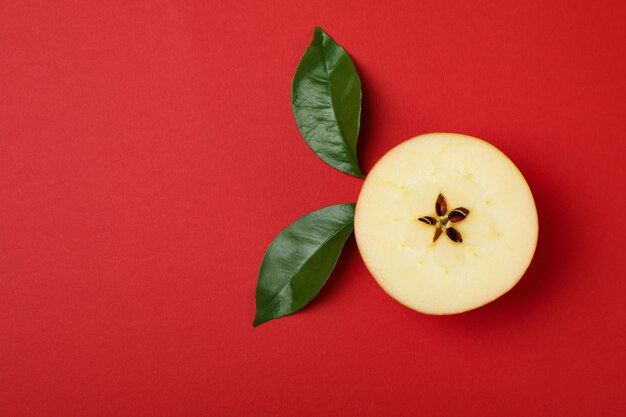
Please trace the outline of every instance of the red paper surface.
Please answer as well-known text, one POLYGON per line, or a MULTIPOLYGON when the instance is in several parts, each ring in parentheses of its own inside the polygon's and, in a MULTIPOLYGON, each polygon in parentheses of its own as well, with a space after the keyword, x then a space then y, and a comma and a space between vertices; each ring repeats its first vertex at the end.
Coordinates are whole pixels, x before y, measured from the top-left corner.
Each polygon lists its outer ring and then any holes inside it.
POLYGON ((626 305, 624 181, 626 74, 626 8, 623 1, 350 1, 210 1, 3 1, 0 5, 0 416, 286 416, 626 416, 626 305), (326 205, 355 201, 362 183, 325 165, 311 152, 298 133, 290 108, 290 80, 317 24, 351 52, 362 78, 364 105, 358 156, 366 172, 389 149, 412 136, 433 131, 461 132, 486 139, 507 153, 524 173, 535 195, 540 219, 540 236, 535 260, 518 286, 494 303, 463 315, 429 317, 406 309, 387 296, 367 272, 351 237, 333 275, 317 300, 300 313, 252 329, 257 271, 266 247, 281 229, 302 215, 326 205))

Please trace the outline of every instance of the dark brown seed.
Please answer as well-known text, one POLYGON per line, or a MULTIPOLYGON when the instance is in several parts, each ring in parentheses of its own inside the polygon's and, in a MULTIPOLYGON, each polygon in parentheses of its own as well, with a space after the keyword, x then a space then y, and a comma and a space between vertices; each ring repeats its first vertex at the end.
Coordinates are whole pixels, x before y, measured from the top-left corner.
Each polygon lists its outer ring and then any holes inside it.
POLYGON ((449 215, 448 214, 448 219, 452 222, 458 222, 463 220, 469 214, 469 210, 465 208, 461 207, 453 209, 449 215))
POLYGON ((442 194, 439 194, 439 195, 437 199, 435 209, 436 207, 436 212, 438 216, 443 216, 446 214, 447 210, 447 204, 445 199, 442 194))
POLYGON ((429 216, 424 216, 426 217, 420 217, 418 220, 424 223, 431 225, 435 225, 437 222, 438 221, 434 218, 429 216))
POLYGON ((433 241, 434 243, 437 240, 442 233, 442 229, 438 227, 435 231, 433 241))
POLYGON ((461 243, 463 241, 462 238, 461 234, 455 229, 451 227, 446 230, 446 233, 451 240, 455 242, 461 243))

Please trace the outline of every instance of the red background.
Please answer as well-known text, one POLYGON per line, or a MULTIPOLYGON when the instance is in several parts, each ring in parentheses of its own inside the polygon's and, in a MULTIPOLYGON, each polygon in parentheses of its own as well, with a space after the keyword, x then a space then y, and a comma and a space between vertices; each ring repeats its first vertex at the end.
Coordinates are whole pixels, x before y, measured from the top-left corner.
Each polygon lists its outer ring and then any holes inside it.
POLYGON ((626 8, 622 1, 369 1, 208 1, 76 2, 4 0, 0 4, 0 416, 545 416, 623 416, 626 412, 626 277, 623 269, 626 201, 624 191, 626 68, 626 8), (517 288, 490 305, 462 315, 435 318, 410 311, 386 296, 367 272, 351 237, 337 268, 318 299, 302 312, 252 329, 257 271, 267 245, 281 229, 303 214, 327 205, 356 200, 362 181, 340 173, 320 162, 299 136, 290 108, 290 79, 318 24, 351 52, 362 78, 364 108, 359 158, 366 172, 391 147, 415 135, 433 131, 459 132, 485 138, 503 150, 518 164, 534 191, 540 218, 540 237, 534 262, 517 288))

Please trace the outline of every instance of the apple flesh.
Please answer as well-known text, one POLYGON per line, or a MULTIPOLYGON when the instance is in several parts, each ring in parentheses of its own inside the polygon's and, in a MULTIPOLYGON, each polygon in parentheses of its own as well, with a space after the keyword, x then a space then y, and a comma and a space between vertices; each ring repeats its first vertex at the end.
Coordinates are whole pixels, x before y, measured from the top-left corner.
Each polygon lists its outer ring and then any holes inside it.
POLYGON ((483 305, 506 293, 520 280, 530 263, 535 251, 538 234, 538 220, 535 204, 529 186, 516 166, 499 150, 487 142, 470 136, 448 133, 432 133, 413 138, 390 150, 374 167, 365 180, 357 202, 354 221, 357 244, 366 266, 383 289, 392 297, 409 308, 428 314, 451 314, 463 312, 483 305), (448 216, 454 208, 461 207, 470 211, 462 221, 451 222, 436 213, 435 203, 440 194, 446 199, 448 216), (452 240, 445 232, 451 226, 462 238, 462 242, 452 240), (438 221, 435 226, 418 219, 427 215, 438 221), (436 226, 441 226, 443 233, 433 242, 436 226))

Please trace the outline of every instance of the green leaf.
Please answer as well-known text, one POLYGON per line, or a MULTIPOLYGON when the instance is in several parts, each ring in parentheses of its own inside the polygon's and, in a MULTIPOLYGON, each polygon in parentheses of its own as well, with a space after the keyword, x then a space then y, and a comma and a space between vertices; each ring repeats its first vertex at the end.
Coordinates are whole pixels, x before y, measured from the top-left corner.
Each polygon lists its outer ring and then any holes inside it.
POLYGON ((260 269, 256 293, 256 315, 253 326, 257 326, 270 320, 294 313, 308 304, 319 292, 334 268, 345 242, 352 232, 355 204, 340 204, 323 208, 308 214, 295 221, 281 232, 268 247, 260 269))
POLYGON ((294 76, 292 86, 292 109, 299 129, 306 142, 321 159, 338 170, 360 178, 364 177, 359 167, 356 154, 357 141, 360 126, 361 104, 361 83, 353 62, 347 52, 324 32, 321 28, 317 27, 314 32, 314 38, 303 56, 294 76))

